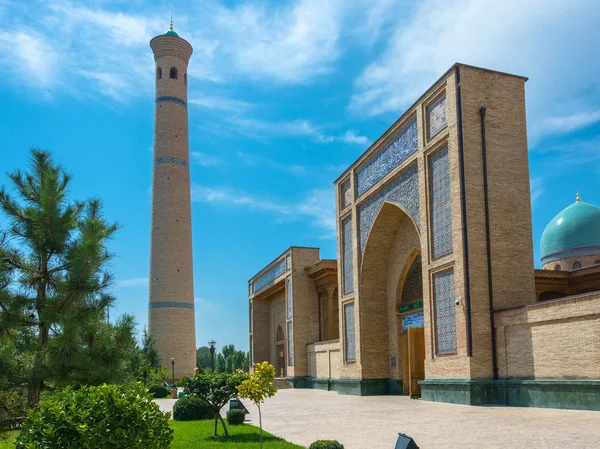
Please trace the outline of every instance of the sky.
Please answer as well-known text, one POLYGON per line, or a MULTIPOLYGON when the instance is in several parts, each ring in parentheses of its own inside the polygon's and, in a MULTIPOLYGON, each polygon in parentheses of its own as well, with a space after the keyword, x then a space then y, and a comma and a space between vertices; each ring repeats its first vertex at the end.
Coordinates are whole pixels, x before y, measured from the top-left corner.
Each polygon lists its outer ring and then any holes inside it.
POLYGON ((154 85, 154 63, 148 40, 167 30, 171 13, 176 31, 195 48, 188 72, 195 300, 197 346, 214 338, 218 347, 232 343, 239 349, 248 350, 247 280, 291 245, 321 247, 321 258, 336 258, 333 181, 456 61, 527 76, 526 92, 531 188, 532 212, 536 267, 540 267, 539 241, 545 225, 562 209, 574 202, 577 185, 584 200, 600 206, 600 59, 598 55, 600 3, 595 0, 562 1, 558 0, 371 0, 229 1, 207 0, 158 1, 126 0, 65 1, 0 0, 0 152, 0 184, 8 185, 6 173, 27 166, 29 147, 36 146, 51 151, 73 176, 70 189, 73 199, 102 198, 106 217, 122 225, 109 247, 115 255, 111 268, 117 278, 112 290, 119 300, 111 316, 133 313, 140 328, 146 325, 150 228, 154 85))

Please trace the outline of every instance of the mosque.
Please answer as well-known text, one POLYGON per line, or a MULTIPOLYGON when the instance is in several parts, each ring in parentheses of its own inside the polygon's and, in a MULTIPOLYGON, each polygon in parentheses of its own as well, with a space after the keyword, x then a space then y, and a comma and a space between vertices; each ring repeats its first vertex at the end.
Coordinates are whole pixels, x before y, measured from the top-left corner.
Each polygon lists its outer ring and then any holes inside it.
POLYGON ((525 78, 457 63, 443 75, 336 180, 337 260, 321 260, 318 248, 290 247, 249 280, 249 334, 251 362, 269 361, 294 388, 317 388, 355 395, 403 394, 428 400, 475 405, 491 404, 600 410, 600 208, 582 201, 579 195, 547 225, 541 239, 542 270, 534 269, 531 213, 529 177, 525 105, 525 78))

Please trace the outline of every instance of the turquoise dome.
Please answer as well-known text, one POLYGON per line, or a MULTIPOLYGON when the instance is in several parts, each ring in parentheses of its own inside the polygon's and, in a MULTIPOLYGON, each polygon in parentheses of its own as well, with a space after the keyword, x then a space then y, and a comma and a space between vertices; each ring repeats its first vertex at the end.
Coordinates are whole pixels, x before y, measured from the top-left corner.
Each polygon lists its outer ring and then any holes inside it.
POLYGON ((180 36, 175 32, 172 30, 170 30, 165 33, 165 35, 173 36, 178 37, 180 36))
POLYGON ((543 264, 556 260, 568 257, 600 254, 600 208, 588 203, 578 200, 555 216, 546 227, 541 238, 541 251, 543 264))

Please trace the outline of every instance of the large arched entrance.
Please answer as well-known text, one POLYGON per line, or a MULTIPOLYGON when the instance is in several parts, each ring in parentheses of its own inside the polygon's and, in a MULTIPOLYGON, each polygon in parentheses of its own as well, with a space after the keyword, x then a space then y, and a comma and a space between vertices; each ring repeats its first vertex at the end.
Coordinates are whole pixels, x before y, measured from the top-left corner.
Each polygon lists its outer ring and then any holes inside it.
POLYGON ((275 345, 275 358, 276 356, 275 365, 275 373, 276 377, 285 377, 286 373, 285 343, 285 336, 281 325, 279 325, 276 330, 275 345))
POLYGON ((366 244, 362 259, 360 282, 360 332, 362 363, 362 377, 368 379, 390 379, 389 393, 419 395, 417 380, 424 378, 423 298, 423 288, 421 262, 421 248, 419 232, 411 217, 400 207, 386 201, 382 206, 374 222, 366 244))

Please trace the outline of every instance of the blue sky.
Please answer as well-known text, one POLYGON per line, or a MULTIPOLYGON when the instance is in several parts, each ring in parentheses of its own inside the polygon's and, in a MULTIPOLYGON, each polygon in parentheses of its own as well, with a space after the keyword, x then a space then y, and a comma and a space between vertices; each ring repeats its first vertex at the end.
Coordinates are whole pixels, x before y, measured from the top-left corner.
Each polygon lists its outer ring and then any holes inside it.
POLYGON ((72 194, 77 199, 96 196, 103 198, 107 216, 123 225, 111 245, 119 304, 113 314, 133 313, 141 327, 146 323, 153 118, 153 59, 148 43, 152 36, 167 31, 169 15, 173 14, 176 31, 195 47, 189 70, 189 104, 193 214, 194 266, 198 346, 211 339, 247 350, 247 280, 290 245, 321 247, 322 258, 335 258, 334 180, 433 82, 456 61, 528 76, 526 83, 535 258, 539 267, 539 240, 546 222, 574 200, 577 185, 584 200, 600 206, 600 59, 598 55, 600 4, 594 0, 414 1, 368 0, 244 1, 191 0, 162 2, 97 0, 88 2, 0 0, 0 88, 2 133, 0 184, 7 184, 6 172, 26 166, 29 146, 48 148, 73 175, 72 194))

